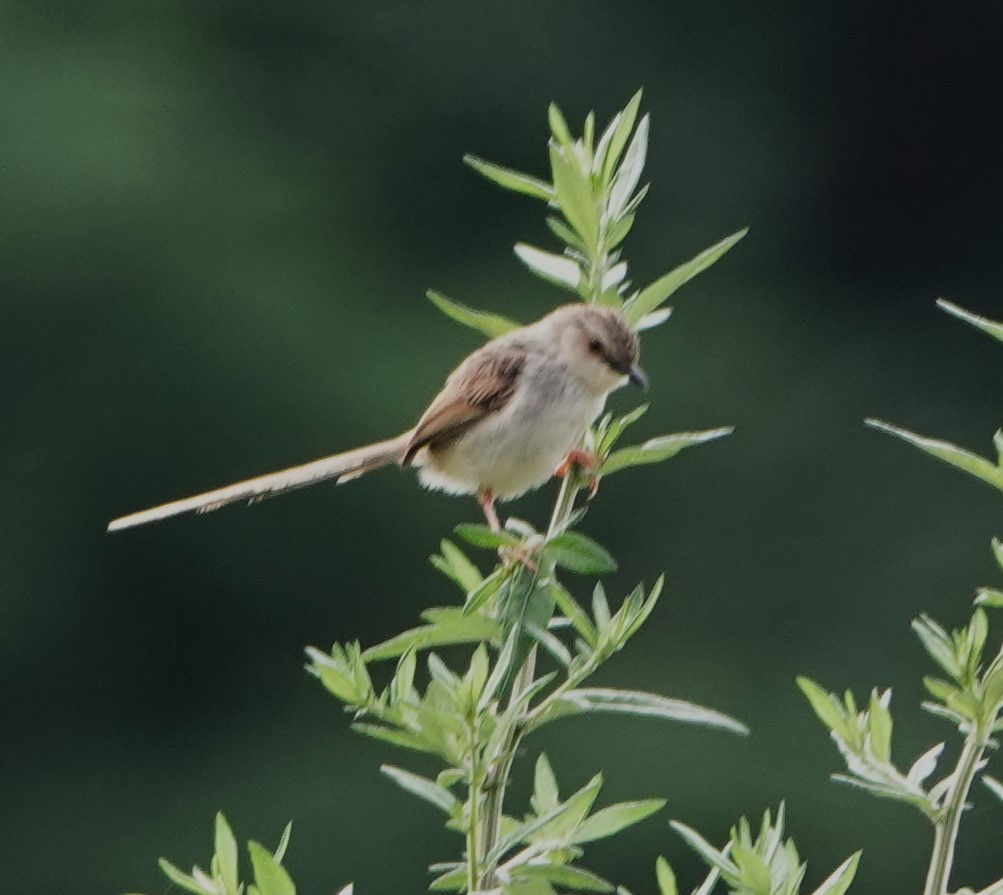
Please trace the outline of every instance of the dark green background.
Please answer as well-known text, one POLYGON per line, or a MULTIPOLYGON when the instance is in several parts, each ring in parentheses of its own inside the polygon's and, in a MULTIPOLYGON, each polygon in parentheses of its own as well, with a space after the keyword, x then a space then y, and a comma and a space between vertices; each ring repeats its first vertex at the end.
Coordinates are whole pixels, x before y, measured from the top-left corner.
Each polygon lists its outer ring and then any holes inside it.
MULTIPOLYGON (((746 224, 751 234, 717 266, 680 292, 672 322, 645 338, 644 360, 655 386, 639 435, 735 423, 733 438, 607 482, 586 526, 622 560, 613 594, 667 571, 666 595, 647 627, 602 679, 705 702, 748 721, 752 738, 643 722, 569 721, 533 741, 517 766, 516 809, 537 750, 547 748, 566 789, 604 769, 607 799, 666 795, 667 813, 590 852, 593 866, 639 893, 652 893, 655 854, 669 854, 688 889, 698 867, 664 821, 677 816, 719 842, 733 819, 784 799, 813 884, 863 845, 857 893, 919 892, 930 834, 919 814, 828 783, 839 757, 792 684, 804 672, 833 687, 895 687, 896 759, 904 765, 951 730, 917 709, 927 663, 907 624, 922 609, 960 625, 976 584, 999 583, 988 542, 1000 529, 1000 496, 860 424, 869 413, 988 452, 1000 415, 1001 346, 934 309, 938 294, 990 316, 1002 317, 1000 5, 993 3, 404 3, 8 0, 0 5, 0 708, 2 723, 0 890, 18 895, 162 892, 158 855, 188 866, 209 856, 212 812, 223 807, 240 836, 274 842, 288 817, 296 821, 288 863, 304 895, 356 881, 359 894, 424 891, 426 863, 459 853, 436 814, 377 773, 381 761, 431 767, 347 732, 347 719, 303 670, 302 646, 358 638, 369 644, 413 623, 421 609, 456 597, 425 559, 454 524, 477 517, 474 503, 419 491, 410 475, 388 472, 340 490, 326 486, 260 505, 106 537, 111 516, 375 439, 408 427, 454 363, 479 341, 437 313, 422 297, 426 287, 529 321, 565 297, 524 272, 509 249, 520 238, 550 246, 538 204, 498 191, 459 164, 464 150, 543 174, 547 103, 555 98, 577 125, 590 107, 605 121, 641 85, 651 114, 650 195, 625 248, 642 283, 746 224)), ((983 886, 1003 871, 1002 807, 980 786, 964 828, 954 885, 983 886)), ((554 495, 551 487, 516 504, 517 514, 541 522, 554 495)))

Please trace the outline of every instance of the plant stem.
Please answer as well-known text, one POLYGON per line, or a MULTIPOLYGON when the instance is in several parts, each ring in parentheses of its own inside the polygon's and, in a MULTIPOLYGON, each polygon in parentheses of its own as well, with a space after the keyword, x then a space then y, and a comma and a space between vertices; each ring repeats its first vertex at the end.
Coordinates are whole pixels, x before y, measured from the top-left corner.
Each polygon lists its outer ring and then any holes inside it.
POLYGON ((482 796, 481 782, 472 779, 469 786, 468 793, 470 804, 469 824, 466 837, 467 855, 467 892, 476 891, 480 883, 479 825, 479 807, 482 796))
MULTIPOLYGON (((502 819, 504 815, 504 797, 514 758, 526 730, 525 723, 514 726, 512 735, 500 748, 496 758, 497 764, 494 771, 489 772, 484 790, 484 815, 480 837, 468 835, 468 879, 476 879, 477 887, 468 887, 468 891, 491 888, 497 884, 494 866, 482 865, 479 874, 475 874, 473 864, 480 864, 493 849, 499 838, 502 819), (471 842, 475 843, 475 849, 471 851, 471 842)), ((570 469, 562 482, 545 538, 547 542, 559 533, 567 523, 573 511, 575 499, 582 486, 581 477, 575 469, 570 469)), ((533 645, 513 682, 510 694, 511 703, 534 682, 536 649, 533 645)), ((554 567, 552 562, 536 574, 546 576, 554 574, 554 567)))
POLYGON ((971 786, 989 742, 988 728, 977 724, 967 736, 955 770, 953 783, 946 798, 943 812, 935 824, 935 835, 932 855, 923 895, 947 895, 955 848, 961 818, 971 786))

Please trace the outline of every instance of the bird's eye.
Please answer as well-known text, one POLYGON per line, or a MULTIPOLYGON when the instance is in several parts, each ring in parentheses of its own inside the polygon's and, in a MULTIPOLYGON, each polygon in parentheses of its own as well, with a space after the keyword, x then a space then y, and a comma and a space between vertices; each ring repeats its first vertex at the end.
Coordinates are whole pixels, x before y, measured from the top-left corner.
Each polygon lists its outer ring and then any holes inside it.
POLYGON ((588 345, 589 351, 595 354, 601 353, 602 348, 602 344, 600 340, 596 339, 591 339, 588 345))

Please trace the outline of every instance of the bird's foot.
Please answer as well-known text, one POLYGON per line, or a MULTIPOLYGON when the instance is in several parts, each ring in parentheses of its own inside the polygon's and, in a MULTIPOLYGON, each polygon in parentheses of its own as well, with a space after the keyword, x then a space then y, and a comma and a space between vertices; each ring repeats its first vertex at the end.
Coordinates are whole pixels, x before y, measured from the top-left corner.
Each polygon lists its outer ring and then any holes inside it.
POLYGON ((597 454, 581 449, 572 449, 565 458, 555 470, 554 475, 563 479, 570 472, 573 466, 589 474, 586 481, 590 500, 596 496, 599 486, 599 480, 596 473, 602 461, 597 454))
POLYGON ((511 547, 504 547, 499 550, 499 554, 503 562, 509 565, 520 563, 533 574, 538 573, 539 565, 536 558, 540 550, 539 546, 526 542, 517 546, 511 547))

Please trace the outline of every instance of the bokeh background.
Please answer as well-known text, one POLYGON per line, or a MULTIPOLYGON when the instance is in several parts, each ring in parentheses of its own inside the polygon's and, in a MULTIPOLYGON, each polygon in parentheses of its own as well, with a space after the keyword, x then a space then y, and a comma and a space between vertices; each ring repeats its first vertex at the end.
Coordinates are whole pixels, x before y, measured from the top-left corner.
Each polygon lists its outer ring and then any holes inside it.
MULTIPOLYGON (((296 821, 288 862, 302 893, 328 893, 352 879, 360 893, 425 891, 427 864, 459 853, 436 814, 377 773, 380 762, 412 760, 351 734, 339 709, 303 671, 303 646, 358 638, 370 644, 414 623, 421 609, 455 597, 426 559, 455 524, 477 517, 474 503, 421 492, 408 474, 386 472, 341 490, 326 486, 261 504, 106 537, 109 517, 385 436, 409 425, 455 362, 479 342, 425 302, 425 287, 528 321, 565 298, 527 274, 510 253, 516 239, 550 245, 538 204, 498 191, 459 163, 465 151, 543 175, 547 103, 555 98, 577 126, 591 107, 603 122, 641 85, 653 122, 648 177, 654 185, 625 248, 642 283, 746 224, 751 234, 718 265, 679 292, 672 321, 644 340, 653 401, 638 435, 735 423, 734 437, 607 483, 586 524, 622 560, 613 594, 666 570, 667 592, 651 622, 603 679, 701 701, 748 721, 752 738, 643 722, 568 721, 528 744, 512 799, 517 809, 537 750, 548 750, 566 789, 604 769, 607 799, 667 796, 667 812, 590 853, 593 866, 639 893, 654 892, 652 860, 663 851, 692 886, 699 866, 664 822, 676 816, 720 841, 735 818, 784 800, 815 885, 850 851, 866 847, 855 892, 919 892, 930 833, 919 814, 828 782, 840 760, 792 683, 803 672, 832 687, 893 686, 897 758, 903 765, 952 731, 920 710, 920 675, 932 670, 907 626, 921 610, 960 625, 977 584, 1000 582, 988 546, 1000 529, 1000 495, 861 425, 871 414, 987 452, 1000 417, 1001 347, 934 308, 938 294, 988 316, 1003 316, 1000 52, 1003 24, 1000 4, 600 2, 414 3, 5 0, 0 6, 0 686, 3 891, 18 895, 165 891, 155 860, 163 853, 186 867, 210 855, 212 813, 223 807, 239 835, 274 843, 287 818, 296 821)), ((980 788, 965 824, 954 884, 980 887, 1003 872, 1000 805, 980 788)), ((518 515, 542 521, 554 493, 549 488, 514 507, 518 515)))

